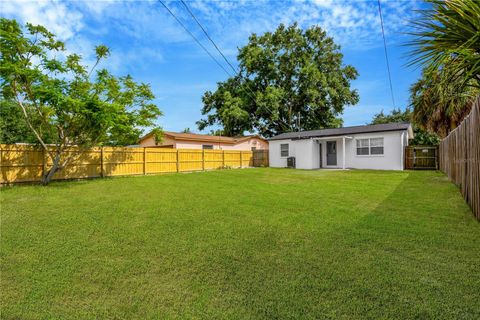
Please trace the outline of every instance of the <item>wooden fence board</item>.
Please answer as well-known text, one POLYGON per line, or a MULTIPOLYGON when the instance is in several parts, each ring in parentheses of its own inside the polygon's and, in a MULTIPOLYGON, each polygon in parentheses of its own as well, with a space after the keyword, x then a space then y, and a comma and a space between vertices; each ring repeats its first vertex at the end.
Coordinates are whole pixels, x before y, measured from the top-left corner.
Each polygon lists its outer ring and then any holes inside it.
POLYGON ((209 170, 222 168, 223 166, 223 152, 220 150, 205 150, 204 166, 205 170, 209 170))
POLYGON ((470 206, 476 218, 480 220, 480 123, 480 95, 476 100, 469 115, 464 119, 462 123, 445 138, 441 141, 439 150, 440 158, 440 169, 447 174, 450 180, 459 186, 460 190, 466 201, 470 206))
MULTIPOLYGON (((257 165, 268 166, 268 150, 249 151, 223 150, 175 149, 151 148, 140 148, 100 147, 81 152, 74 147, 67 150, 70 154, 78 154, 70 164, 54 175, 53 180, 133 175, 155 174, 164 173, 209 170, 224 168, 230 168, 251 167, 257 165)), ((52 165, 51 159, 45 156, 43 151, 38 147, 27 145, 0 145, 0 183, 31 182, 40 181, 43 173, 47 171, 52 165)))

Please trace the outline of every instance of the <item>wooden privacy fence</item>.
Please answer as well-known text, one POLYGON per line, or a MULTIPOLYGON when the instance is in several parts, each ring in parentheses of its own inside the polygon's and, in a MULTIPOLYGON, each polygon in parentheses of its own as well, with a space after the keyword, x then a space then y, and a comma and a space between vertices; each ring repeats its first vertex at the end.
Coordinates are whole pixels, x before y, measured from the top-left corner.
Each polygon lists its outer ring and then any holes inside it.
MULTIPOLYGON (((81 153, 73 147, 67 152, 79 154, 72 163, 54 175, 54 180, 102 177, 113 176, 154 174, 176 172, 183 172, 209 170, 224 168, 235 168, 259 166, 268 166, 268 150, 242 151, 218 150, 174 149, 150 148, 98 147, 81 153)), ((39 147, 22 145, 0 145, 0 168, 1 172, 0 183, 34 182, 40 181, 42 176, 52 164, 51 159, 39 147)))
POLYGON ((480 220, 480 95, 476 100, 470 113, 457 128, 450 133, 440 144, 440 169, 447 174, 451 181, 460 187, 461 192, 467 202, 471 207, 476 218, 480 220))
POLYGON ((435 146, 406 146, 405 149, 405 169, 422 170, 438 170, 438 148, 435 146))

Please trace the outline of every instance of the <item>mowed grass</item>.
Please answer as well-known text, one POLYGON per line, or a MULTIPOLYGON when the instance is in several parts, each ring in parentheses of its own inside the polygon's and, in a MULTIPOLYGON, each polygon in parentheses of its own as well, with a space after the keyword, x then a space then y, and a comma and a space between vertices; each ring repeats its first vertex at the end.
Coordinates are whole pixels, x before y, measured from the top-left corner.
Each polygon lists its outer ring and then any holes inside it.
POLYGON ((439 172, 309 171, 258 168, 250 169, 54 183, 47 187, 25 185, 1 189, 1 319, 251 319, 360 318, 480 319, 480 224, 475 220, 456 187, 439 172))

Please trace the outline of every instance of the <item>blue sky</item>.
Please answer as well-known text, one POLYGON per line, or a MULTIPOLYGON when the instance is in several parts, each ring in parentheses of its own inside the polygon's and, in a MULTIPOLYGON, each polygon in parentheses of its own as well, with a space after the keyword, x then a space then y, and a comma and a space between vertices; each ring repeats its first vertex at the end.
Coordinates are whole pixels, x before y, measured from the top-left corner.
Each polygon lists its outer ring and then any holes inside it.
MULTIPOLYGON (((79 1, 63 2, 41 1, 7 1, 0 4, 1 15, 8 18, 14 18, 23 23, 28 22, 44 25, 66 43, 69 51, 80 53, 84 58, 86 63, 91 64, 94 58, 93 51, 95 45, 104 44, 111 48, 112 56, 100 66, 109 69, 117 75, 131 74, 135 80, 148 83, 157 97, 155 101, 165 115, 157 121, 165 130, 178 131, 188 127, 197 132, 195 122, 201 118, 202 96, 206 90, 214 90, 217 82, 225 80, 227 76, 178 24, 157 1, 79 1)), ((289 24, 297 21, 302 28, 318 25, 325 29, 341 47, 345 63, 353 65, 359 72, 359 78, 351 85, 360 91, 360 102, 354 106, 346 106, 343 116, 345 126, 360 125, 369 122, 374 114, 382 110, 388 111, 393 108, 388 81, 377 1, 333 1, 329 0, 305 1, 255 1, 189 1, 188 5, 231 62, 236 63, 237 48, 246 44, 252 31, 258 34, 274 30, 280 23, 289 24)), ((417 17, 416 11, 423 3, 415 1, 381 1, 382 5, 396 106, 404 109, 408 102, 408 88, 419 76, 419 70, 406 66, 408 49, 403 45, 409 38, 404 33, 408 31, 409 22, 417 17)), ((180 2, 166 1, 167 5, 219 60, 221 59, 198 27, 185 10, 180 2)))

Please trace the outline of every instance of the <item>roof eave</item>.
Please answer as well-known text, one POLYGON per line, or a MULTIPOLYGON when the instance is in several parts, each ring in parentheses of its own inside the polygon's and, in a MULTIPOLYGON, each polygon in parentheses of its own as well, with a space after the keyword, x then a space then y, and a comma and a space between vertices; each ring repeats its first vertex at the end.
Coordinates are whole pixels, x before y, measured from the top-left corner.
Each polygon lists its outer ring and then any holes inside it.
POLYGON ((383 132, 402 131, 406 131, 410 130, 411 126, 411 124, 409 127, 405 128, 396 128, 381 130, 374 130, 361 132, 353 133, 337 134, 315 135, 311 135, 300 137, 295 137, 279 138, 273 137, 267 140, 269 141, 282 140, 298 140, 315 138, 326 137, 344 136, 361 134, 370 133, 383 132))

